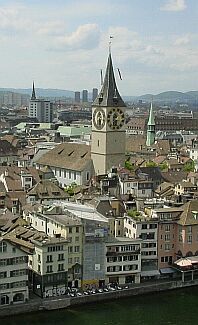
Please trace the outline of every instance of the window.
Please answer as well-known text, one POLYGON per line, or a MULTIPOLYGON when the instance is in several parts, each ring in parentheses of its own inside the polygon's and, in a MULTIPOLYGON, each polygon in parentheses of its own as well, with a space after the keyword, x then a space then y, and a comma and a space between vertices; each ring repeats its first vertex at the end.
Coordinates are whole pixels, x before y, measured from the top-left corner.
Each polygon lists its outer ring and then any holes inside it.
POLYGON ((170 244, 165 244, 165 250, 168 251, 170 250, 170 244))
POLYGON ((165 231, 170 231, 170 224, 166 224, 165 227, 165 231))
POLYGON ((169 234, 165 234, 165 241, 170 241, 170 234, 168 233, 169 234))
POLYGON ((7 246, 6 242, 2 241, 0 244, 0 253, 6 252, 7 250, 7 246))
POLYGON ((63 261, 64 259, 64 254, 62 253, 63 254, 58 254, 58 261, 63 261))
POLYGON ((73 252, 73 247, 71 246, 68 247, 68 252, 71 253, 73 252))
POLYGON ((80 250, 80 246, 75 246, 74 249, 75 253, 78 253, 80 250))
POLYGON ((192 226, 187 226, 187 233, 190 234, 192 233, 192 226))
POLYGON ((72 233, 72 227, 69 227, 69 233, 72 233))
POLYGON ((147 229, 147 224, 142 224, 142 229, 147 229))
POLYGON ((76 172, 74 170, 74 180, 76 180, 76 172))
POLYGON ((76 227, 76 233, 79 233, 79 227, 76 227))
POLYGON ((191 244, 192 242, 192 235, 188 235, 187 238, 187 242, 191 244))
POLYGON ((149 227, 149 229, 156 229, 157 228, 157 224, 150 224, 149 227))
POLYGON ((47 273, 52 273, 53 272, 52 265, 48 265, 47 268, 47 273))
POLYGON ((7 276, 7 272, 0 272, 0 279, 8 277, 7 276))
POLYGON ((41 267, 42 266, 38 265, 38 270, 39 274, 41 271, 41 267))
POLYGON ((41 257, 38 253, 38 261, 40 264, 41 260, 41 257))
POLYGON ((75 257, 74 260, 75 263, 79 263, 80 262, 80 258, 79 257, 75 257))
POLYGON ((12 249, 13 254, 14 253, 16 253, 16 248, 14 246, 12 249))
POLYGON ((72 258, 68 258, 68 264, 72 264, 73 263, 73 259, 72 258))
POLYGON ((64 264, 58 264, 58 271, 64 271, 64 264))
POLYGON ((79 237, 77 237, 79 236, 75 237, 75 242, 79 242, 79 237))
POLYGON ((90 179, 90 175, 88 171, 86 174, 86 180, 88 181, 90 179))
POLYGON ((69 179, 71 179, 71 171, 69 171, 69 179))
POLYGON ((47 262, 46 260, 47 263, 52 262, 53 262, 52 257, 52 255, 47 255, 47 262))

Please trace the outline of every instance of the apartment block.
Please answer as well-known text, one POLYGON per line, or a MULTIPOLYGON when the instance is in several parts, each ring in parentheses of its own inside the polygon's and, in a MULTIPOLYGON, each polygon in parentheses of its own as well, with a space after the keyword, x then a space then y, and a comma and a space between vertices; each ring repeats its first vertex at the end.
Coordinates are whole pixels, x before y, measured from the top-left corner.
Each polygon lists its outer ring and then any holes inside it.
POLYGON ((131 283, 140 283, 141 265, 141 245, 142 239, 131 239, 123 237, 118 237, 116 238, 109 238, 105 245, 106 247, 106 253, 105 268, 106 266, 105 275, 105 282, 108 283, 124 284, 131 283))
POLYGON ((9 239, 5 239, 1 237, 0 240, 0 307, 4 305, 23 303, 29 299, 28 280, 28 254, 24 250, 20 249, 17 245, 12 243, 9 239))

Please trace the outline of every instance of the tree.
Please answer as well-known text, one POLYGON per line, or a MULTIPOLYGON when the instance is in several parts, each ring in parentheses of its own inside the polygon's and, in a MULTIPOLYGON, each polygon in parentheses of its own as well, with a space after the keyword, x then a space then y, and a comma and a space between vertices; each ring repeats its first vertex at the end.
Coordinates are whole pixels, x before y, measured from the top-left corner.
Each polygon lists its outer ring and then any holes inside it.
POLYGON ((152 161, 149 161, 146 163, 146 167, 157 167, 157 164, 156 163, 152 161))
POLYGON ((188 162, 184 165, 183 171, 184 170, 186 172, 193 172, 195 168, 195 164, 194 161, 190 161, 188 162))
POLYGON ((125 168, 129 170, 129 171, 133 171, 134 169, 134 165, 128 160, 126 160, 125 163, 125 168))
POLYGON ((65 192, 66 192, 71 196, 75 195, 74 194, 74 191, 77 186, 78 185, 74 182, 72 183, 68 186, 65 188, 65 192))
POLYGON ((130 210, 127 212, 128 216, 129 216, 135 219, 139 220, 140 218, 139 219, 140 214, 141 213, 136 210, 130 210))
POLYGON ((168 169, 168 165, 167 162, 163 162, 159 164, 160 171, 161 169, 162 171, 168 169))

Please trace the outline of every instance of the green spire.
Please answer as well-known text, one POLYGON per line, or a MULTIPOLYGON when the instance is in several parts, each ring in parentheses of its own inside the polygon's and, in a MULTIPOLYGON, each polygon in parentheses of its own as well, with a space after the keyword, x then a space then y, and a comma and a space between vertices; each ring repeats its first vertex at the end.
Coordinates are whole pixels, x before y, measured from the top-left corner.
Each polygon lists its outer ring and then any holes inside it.
POLYGON ((148 125, 155 125, 155 123, 153 111, 153 106, 151 101, 150 111, 148 123, 148 125))
POLYGON ((147 126, 147 136, 146 145, 148 146, 152 146, 154 144, 155 140, 155 121, 153 111, 153 106, 151 101, 151 103, 149 117, 148 123, 147 126))

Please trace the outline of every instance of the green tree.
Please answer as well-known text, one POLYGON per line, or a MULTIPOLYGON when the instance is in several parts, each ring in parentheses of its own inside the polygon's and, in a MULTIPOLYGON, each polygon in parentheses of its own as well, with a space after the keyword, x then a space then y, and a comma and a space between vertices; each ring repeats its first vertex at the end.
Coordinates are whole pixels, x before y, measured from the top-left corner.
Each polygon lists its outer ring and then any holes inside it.
POLYGON ((77 186, 78 185, 74 182, 72 183, 68 186, 65 188, 65 192, 66 192, 71 196, 75 195, 74 194, 74 191, 77 186))
POLYGON ((157 167, 157 164, 156 163, 152 161, 149 161, 146 163, 146 167, 157 167))
POLYGON ((125 168, 129 170, 129 171, 133 171, 134 169, 134 165, 128 160, 126 160, 125 163, 125 168))
POLYGON ((159 165, 160 170, 163 170, 161 171, 168 169, 168 167, 167 162, 163 162, 160 164, 159 165))
POLYGON ((195 164, 194 161, 189 161, 191 162, 187 162, 184 166, 183 170, 186 172, 193 172, 195 168, 195 164))

